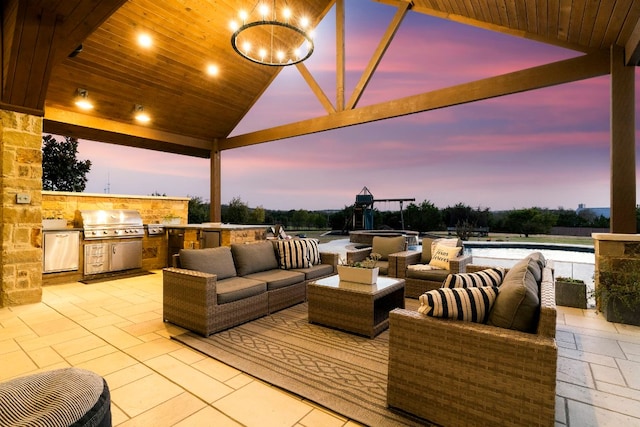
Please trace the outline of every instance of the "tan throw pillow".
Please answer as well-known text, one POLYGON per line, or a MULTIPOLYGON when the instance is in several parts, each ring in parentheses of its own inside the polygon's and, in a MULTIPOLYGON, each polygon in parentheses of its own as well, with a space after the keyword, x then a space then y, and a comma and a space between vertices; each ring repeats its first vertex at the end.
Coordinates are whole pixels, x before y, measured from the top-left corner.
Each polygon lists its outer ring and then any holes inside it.
POLYGON ((538 286, 529 267, 529 263, 537 263, 536 260, 525 258, 514 265, 506 274, 501 285, 499 294, 491 311, 487 324, 494 326, 526 332, 535 333, 539 312, 540 300, 538 294, 538 286))
POLYGON ((462 248, 456 247, 450 247, 446 246, 436 245, 435 250, 432 255, 431 262, 430 260, 429 265, 435 267, 447 270, 449 270, 449 261, 456 258, 462 248))
POLYGON ((388 255, 393 253, 400 252, 405 250, 406 240, 404 236, 388 237, 378 236, 374 236, 372 243, 372 253, 377 253, 381 255, 380 260, 388 260, 388 255))
POLYGON ((456 247, 462 247, 462 241, 457 238, 422 238, 422 248, 421 263, 425 264, 430 262, 433 254, 435 250, 435 246, 439 244, 445 246, 456 247))

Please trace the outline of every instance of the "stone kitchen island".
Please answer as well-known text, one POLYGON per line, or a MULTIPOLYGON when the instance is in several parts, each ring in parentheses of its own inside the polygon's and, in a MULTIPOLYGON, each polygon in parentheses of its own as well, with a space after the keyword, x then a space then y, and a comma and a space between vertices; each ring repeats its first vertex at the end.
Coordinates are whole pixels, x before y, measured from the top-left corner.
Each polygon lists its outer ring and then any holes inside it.
POLYGON ((267 227, 266 225, 248 225, 217 223, 204 223, 200 224, 164 225, 168 232, 168 257, 167 264, 171 266, 171 257, 179 252, 180 249, 206 248, 222 246, 229 246, 234 243, 241 243, 265 240, 267 227))

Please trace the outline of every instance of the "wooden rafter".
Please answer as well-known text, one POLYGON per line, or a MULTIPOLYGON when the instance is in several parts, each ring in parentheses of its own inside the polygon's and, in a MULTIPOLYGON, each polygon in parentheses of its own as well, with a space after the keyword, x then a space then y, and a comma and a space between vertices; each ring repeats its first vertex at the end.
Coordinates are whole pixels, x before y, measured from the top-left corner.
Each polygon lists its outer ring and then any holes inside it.
POLYGON ((640 64, 640 21, 638 21, 635 26, 634 29, 625 46, 625 64, 628 66, 635 66, 640 64))
POLYGON ((345 103, 344 95, 345 93, 345 19, 344 0, 336 0, 335 4, 336 12, 336 22, 335 26, 336 30, 336 107, 337 111, 343 111, 345 103))
POLYGON ((328 113, 332 113, 336 112, 336 110, 329 99, 316 81, 311 74, 306 66, 302 63, 297 63, 296 67, 321 103, 325 109, 328 113))
POLYGON ((400 2, 396 13, 393 19, 389 25, 378 46, 362 75, 360 81, 358 82, 350 99, 346 106, 347 110, 354 109, 372 77, 404 18, 411 7, 413 3, 405 2, 400 2))
POLYGON ((43 125, 44 132, 62 135, 79 137, 91 140, 100 141, 116 144, 176 153, 209 159, 214 142, 157 130, 142 126, 123 123, 79 113, 71 112, 53 107, 47 107, 43 125))
POLYGON ((246 146, 360 124, 462 104, 561 84, 609 74, 609 54, 606 50, 590 54, 468 83, 368 106, 340 112, 326 116, 293 123, 233 137, 219 142, 220 149, 224 150, 246 146))

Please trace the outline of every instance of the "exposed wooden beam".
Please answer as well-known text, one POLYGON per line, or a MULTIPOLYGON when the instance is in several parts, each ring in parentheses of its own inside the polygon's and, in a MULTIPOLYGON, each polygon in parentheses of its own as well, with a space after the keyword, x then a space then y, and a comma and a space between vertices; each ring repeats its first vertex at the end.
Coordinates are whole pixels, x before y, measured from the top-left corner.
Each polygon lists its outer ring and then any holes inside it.
POLYGON ((95 117, 51 107, 46 107, 43 128, 44 132, 90 140, 101 141, 126 146, 142 148, 178 154, 182 154, 204 158, 210 158, 213 142, 204 140, 152 129, 144 126, 138 126, 95 117))
POLYGON ((298 70, 301 74, 311 89, 325 109, 329 114, 336 112, 334 107, 331 102, 322 89, 313 77, 306 66, 302 63, 297 63, 296 66, 298 70))
POLYGON ((611 214, 610 221, 610 231, 614 233, 633 234, 637 233, 636 218, 636 165, 635 142, 635 67, 625 66, 625 54, 622 47, 613 45, 611 49, 611 101, 610 126, 611 130, 610 157, 611 182, 610 199, 611 214))
POLYGON ((636 66, 640 64, 640 19, 636 24, 632 33, 627 42, 625 46, 625 64, 629 66, 636 66))
POLYGON ((336 109, 343 112, 345 104, 345 21, 344 0, 336 0, 335 5, 336 10, 335 12, 336 22, 335 26, 336 32, 336 109))
POLYGON ((411 7, 413 3, 405 2, 400 2, 397 10, 394 16, 374 53, 355 88, 351 97, 345 108, 348 110, 352 109, 356 106, 379 64, 404 18, 411 7))
POLYGON ((599 51, 595 53, 497 76, 382 103, 340 112, 326 116, 293 123, 251 133, 240 135, 220 141, 220 149, 224 150, 246 146, 360 124, 482 100, 605 75, 609 73, 609 52, 599 51))
POLYGON ((218 145, 218 141, 214 140, 211 152, 210 171, 210 221, 215 222, 221 222, 221 154, 218 145))

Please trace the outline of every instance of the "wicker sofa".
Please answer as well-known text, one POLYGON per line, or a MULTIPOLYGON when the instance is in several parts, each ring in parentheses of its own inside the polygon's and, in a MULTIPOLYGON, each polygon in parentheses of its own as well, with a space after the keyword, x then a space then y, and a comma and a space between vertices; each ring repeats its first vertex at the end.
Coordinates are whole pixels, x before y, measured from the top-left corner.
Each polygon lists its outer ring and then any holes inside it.
MULTIPOLYGON (((479 323, 430 317, 411 310, 395 309, 390 314, 390 333, 387 402, 390 407, 397 408, 444 426, 463 425, 511 425, 530 426, 535 425, 554 426, 557 349, 555 337, 556 327, 556 313, 553 268, 549 265, 541 269, 539 305, 531 333, 479 323)), ((500 290, 490 316, 502 296, 500 290)), ((478 271, 481 267, 469 266, 468 271, 478 271)), ((501 286, 505 286, 509 272, 501 286)))
POLYGON ((422 242, 422 249, 417 251, 405 251, 392 254, 389 257, 389 263, 393 268, 391 276, 405 279, 405 297, 410 298, 417 298, 426 291, 439 288, 449 274, 464 273, 467 265, 471 263, 472 259, 471 255, 466 255, 462 254, 462 242, 458 239, 452 239, 460 249, 460 254, 454 258, 449 260, 449 269, 424 270, 414 269, 411 267, 421 264, 429 264, 432 257, 432 243, 447 240, 451 241, 451 239, 447 239, 423 237, 422 242))
POLYGON ((175 257, 174 266, 163 270, 163 316, 164 320, 206 336, 299 303, 306 301, 306 285, 308 281, 332 275, 337 271, 338 254, 317 252, 317 244, 311 245, 309 238, 289 241, 266 241, 248 244, 234 244, 229 247, 190 250, 184 249, 175 257), (315 250, 311 257, 307 245, 315 246, 315 250))

